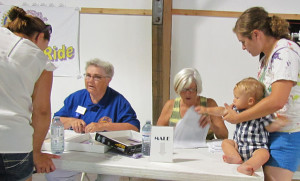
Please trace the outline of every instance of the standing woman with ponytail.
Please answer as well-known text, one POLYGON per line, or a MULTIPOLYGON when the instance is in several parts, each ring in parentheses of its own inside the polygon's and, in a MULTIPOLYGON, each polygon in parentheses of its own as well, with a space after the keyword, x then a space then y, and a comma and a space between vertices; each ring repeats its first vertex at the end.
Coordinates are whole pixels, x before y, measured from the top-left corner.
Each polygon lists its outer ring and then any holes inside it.
POLYGON ((258 79, 266 85, 266 97, 253 107, 238 114, 227 105, 226 106, 228 113, 223 119, 235 124, 249 120, 259 118, 275 112, 277 115, 281 115, 288 118, 289 123, 285 125, 277 132, 270 133, 269 138, 270 158, 264 167, 265 180, 276 180, 280 181, 291 180, 295 171, 298 169, 300 162, 300 72, 300 49, 298 45, 289 39, 289 23, 283 19, 276 16, 270 17, 268 13, 262 7, 254 7, 247 10, 239 17, 233 30, 236 34, 238 39, 242 44, 242 49, 247 51, 253 56, 257 56, 263 51, 264 55, 260 60, 260 64, 258 72, 258 79))
POLYGON ((50 96, 51 92, 54 66, 47 58, 42 51, 48 46, 50 38, 51 31, 51 26, 46 24, 39 18, 29 15, 22 9, 14 6, 8 13, 9 21, 6 26, 0 28, 0 125, 0 180, 32 180, 32 176, 34 165, 38 173, 55 171, 55 166, 50 158, 59 158, 58 156, 47 154, 41 152, 41 147, 48 130, 51 118, 50 103, 50 96))

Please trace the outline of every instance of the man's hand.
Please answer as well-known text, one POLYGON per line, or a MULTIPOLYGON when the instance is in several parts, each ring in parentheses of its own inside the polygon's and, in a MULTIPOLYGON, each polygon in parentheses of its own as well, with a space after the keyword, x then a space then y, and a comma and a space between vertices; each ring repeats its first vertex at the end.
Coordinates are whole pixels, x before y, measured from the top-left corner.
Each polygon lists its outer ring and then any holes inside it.
POLYGON ((99 131, 106 131, 107 125, 110 123, 102 121, 97 123, 93 122, 91 123, 85 127, 85 133, 89 133, 99 131))
POLYGON ((33 159, 34 163, 37 173, 47 173, 52 172, 56 169, 54 164, 52 160, 52 158, 53 158, 57 159, 61 157, 60 156, 51 154, 44 153, 38 152, 40 153, 33 153, 33 159))
POLYGON ((77 133, 83 133, 85 131, 86 123, 81 119, 72 119, 72 121, 70 123, 73 130, 77 133))

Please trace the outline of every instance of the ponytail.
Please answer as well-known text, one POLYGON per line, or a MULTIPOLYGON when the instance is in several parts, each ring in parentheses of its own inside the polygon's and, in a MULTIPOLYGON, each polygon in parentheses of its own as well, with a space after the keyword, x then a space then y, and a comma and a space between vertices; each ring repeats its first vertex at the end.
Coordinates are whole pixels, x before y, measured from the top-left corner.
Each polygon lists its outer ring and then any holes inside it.
POLYGON ((18 33, 26 35, 28 37, 32 38, 36 32, 41 33, 42 31, 45 35, 44 38, 48 40, 50 40, 50 31, 44 31, 49 25, 48 26, 39 18, 26 13, 23 9, 16 6, 14 6, 9 10, 8 14, 9 22, 4 26, 7 28, 11 31, 15 33, 18 33))

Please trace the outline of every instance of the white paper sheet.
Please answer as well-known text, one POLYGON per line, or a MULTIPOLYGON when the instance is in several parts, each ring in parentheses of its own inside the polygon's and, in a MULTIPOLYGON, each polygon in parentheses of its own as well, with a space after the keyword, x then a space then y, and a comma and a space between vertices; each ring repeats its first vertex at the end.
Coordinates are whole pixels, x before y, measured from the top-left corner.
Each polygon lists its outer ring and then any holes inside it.
POLYGON ((203 147, 207 147, 206 140, 206 138, 210 125, 207 125, 203 128, 199 126, 199 121, 202 115, 201 115, 194 111, 195 107, 193 106, 189 108, 185 114, 185 115, 177 124, 175 128, 174 135, 174 148, 192 148, 203 147))
POLYGON ((207 145, 209 150, 209 152, 214 153, 218 152, 219 153, 223 153, 222 146, 221 147, 222 143, 223 140, 219 139, 217 139, 213 140, 207 141, 207 145))

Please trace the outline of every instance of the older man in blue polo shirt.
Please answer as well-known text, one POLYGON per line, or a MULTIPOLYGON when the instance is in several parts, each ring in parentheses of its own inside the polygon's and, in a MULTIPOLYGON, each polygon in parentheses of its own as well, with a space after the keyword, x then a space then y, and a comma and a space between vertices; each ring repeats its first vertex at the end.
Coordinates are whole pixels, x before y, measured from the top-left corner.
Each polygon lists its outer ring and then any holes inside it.
MULTIPOLYGON (((140 127, 140 123, 135 112, 125 97, 113 89, 108 86, 114 74, 114 66, 108 62, 102 61, 98 59, 92 59, 86 63, 85 84, 86 89, 79 90, 67 97, 64 102, 64 106, 57 112, 53 116, 60 116, 66 130, 67 129, 71 128, 76 132, 80 133, 85 132, 85 133, 99 131, 131 130, 139 131, 140 127)), ((72 180, 79 172, 74 172, 56 169, 56 171, 46 175, 47 180, 72 180)))

